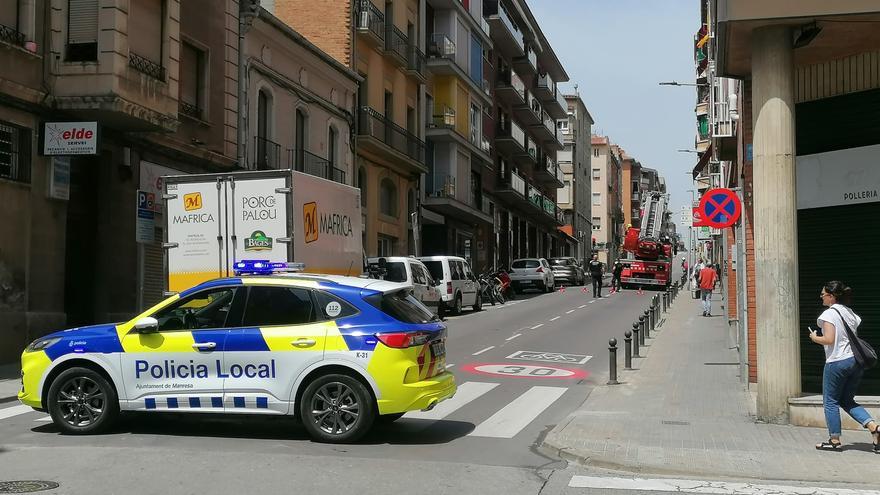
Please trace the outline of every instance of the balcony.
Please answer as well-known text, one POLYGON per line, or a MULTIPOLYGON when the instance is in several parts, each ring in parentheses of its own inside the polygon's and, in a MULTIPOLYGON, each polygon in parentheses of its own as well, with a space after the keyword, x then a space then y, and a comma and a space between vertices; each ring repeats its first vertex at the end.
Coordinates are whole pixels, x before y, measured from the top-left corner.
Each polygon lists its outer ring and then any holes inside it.
POLYGON ((409 41, 406 35, 395 26, 386 23, 385 42, 384 50, 390 61, 396 65, 406 67, 409 62, 409 41))
POLYGON ((444 58, 454 61, 455 60, 456 48, 455 43, 443 33, 433 33, 428 41, 427 53, 429 58, 444 58))
POLYGON ((522 56, 516 57, 513 58, 513 65, 522 75, 529 77, 533 77, 537 75, 537 56, 531 46, 526 45, 522 56))
POLYGON ((524 126, 531 126, 541 124, 541 116, 542 110, 540 102, 530 93, 526 93, 526 102, 513 108, 514 111, 524 126))
POLYGON ((254 157, 251 168, 257 170, 273 170, 281 168, 281 146, 278 144, 264 137, 258 136, 254 136, 254 157))
POLYGON ((366 41, 374 46, 384 47, 386 30, 385 23, 385 15, 369 0, 360 0, 355 24, 356 30, 362 37, 366 41))
POLYGON ((536 143, 531 137, 526 136, 523 145, 523 150, 512 154, 513 159, 519 164, 525 166, 525 165, 532 166, 536 164, 538 160, 538 149, 536 143))
POLYGON ((544 109, 555 119, 565 119, 568 115, 568 104, 565 99, 562 89, 557 85, 552 96, 552 98, 545 100, 544 109))
POLYGON ((488 140, 479 133, 477 129, 471 128, 468 134, 467 129, 471 124, 466 121, 458 121, 455 109, 444 105, 438 114, 433 115, 426 132, 427 137, 433 142, 454 142, 470 150, 472 154, 483 161, 491 163, 490 149, 488 140), (465 128, 460 130, 459 126, 465 128))
POLYGON ((525 133, 520 126, 511 120, 508 120, 497 127, 496 132, 495 144, 499 151, 505 153, 509 156, 514 156, 519 155, 525 152, 524 146, 526 139, 525 133))
POLYGON ((547 102, 555 99, 556 85, 553 79, 547 74, 539 75, 537 77, 537 82, 534 93, 541 101, 547 102))
POLYGON ((299 149, 288 149, 288 165, 291 169, 311 175, 344 184, 346 183, 346 174, 344 170, 339 169, 334 166, 326 159, 305 150, 299 149))
POLYGON ((495 93, 497 98, 503 102, 513 106, 524 105, 526 101, 526 90, 525 85, 520 77, 512 69, 499 71, 496 82, 495 93))
POLYGON ((519 57, 525 54, 524 40, 523 35, 514 22, 499 0, 483 0, 484 14, 490 26, 494 48, 504 53, 509 57, 519 57))
POLYGON ((506 173, 502 170, 498 170, 501 172, 498 177, 498 184, 494 192, 499 197, 505 199, 511 203, 518 204, 524 204, 528 202, 526 194, 526 184, 525 179, 516 172, 508 169, 506 173))
MULTIPOLYGON (((13 28, 5 25, 0 24, 0 40, 7 43, 18 46, 24 46, 25 40, 25 35, 13 28)), ((13 9, 15 8, 13 3, 13 9)))
POLYGON ((546 111, 542 111, 541 116, 541 121, 536 125, 531 126, 530 128, 533 134, 539 142, 543 142, 555 140, 556 128, 555 122, 546 111))
POLYGON ((544 197, 541 193, 536 187, 529 185, 528 188, 528 193, 527 197, 531 205, 535 207, 539 210, 544 211, 544 197))
POLYGON ((427 81, 426 60, 425 54, 415 44, 410 44, 407 50, 407 60, 406 73, 422 82, 427 81))
POLYGON ((737 154, 737 122, 739 118, 737 105, 738 81, 726 78, 712 77, 712 90, 709 108, 710 129, 713 148, 719 160, 736 160, 737 154))
POLYGON ((482 211, 470 188, 456 188, 456 176, 439 174, 429 174, 426 179, 427 192, 423 205, 427 208, 440 214, 458 219, 466 223, 476 223, 480 222, 491 223, 493 220, 491 216, 482 211))
POLYGON ((542 154, 538 161, 539 166, 536 167, 534 177, 538 181, 554 188, 559 188, 564 186, 564 182, 560 179, 561 171, 555 161, 547 155, 542 154))
POLYGON ((365 106, 359 109, 358 116, 358 144, 365 153, 374 155, 376 159, 389 161, 403 169, 412 169, 418 172, 428 172, 425 163, 425 144, 421 139, 395 123, 371 107, 365 106))

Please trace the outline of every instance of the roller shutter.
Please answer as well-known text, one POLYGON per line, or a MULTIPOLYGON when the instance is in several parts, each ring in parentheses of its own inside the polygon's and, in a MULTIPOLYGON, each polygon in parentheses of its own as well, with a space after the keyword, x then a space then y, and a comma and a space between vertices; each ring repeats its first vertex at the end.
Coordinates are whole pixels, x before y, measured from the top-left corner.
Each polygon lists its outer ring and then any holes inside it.
POLYGON ((98 43, 98 0, 69 0, 68 5, 68 44, 98 43))
MULTIPOLYGON (((880 231, 877 227, 880 216, 880 202, 863 204, 799 210, 798 215, 799 312, 800 322, 799 328, 800 340, 802 388, 805 393, 822 393, 822 374, 825 358, 823 348, 809 341, 806 329, 808 325, 815 326, 817 317, 823 309, 819 299, 820 288, 828 280, 840 280, 852 287, 854 292, 853 309, 864 319, 858 333, 876 349, 880 349, 880 293, 877 282, 880 278, 880 231)), ((858 395, 880 395, 880 367, 866 372, 858 395)))

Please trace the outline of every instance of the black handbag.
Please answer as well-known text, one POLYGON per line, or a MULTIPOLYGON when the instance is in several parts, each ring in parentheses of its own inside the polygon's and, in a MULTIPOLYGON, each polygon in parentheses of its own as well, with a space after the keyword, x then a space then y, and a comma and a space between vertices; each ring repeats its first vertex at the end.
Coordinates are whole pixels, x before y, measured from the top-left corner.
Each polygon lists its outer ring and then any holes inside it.
POLYGON ((842 315, 836 308, 832 308, 837 312, 841 319, 847 332, 848 338, 856 360, 861 367, 865 369, 870 369, 876 366, 878 359, 876 351, 869 343, 855 335, 842 315))

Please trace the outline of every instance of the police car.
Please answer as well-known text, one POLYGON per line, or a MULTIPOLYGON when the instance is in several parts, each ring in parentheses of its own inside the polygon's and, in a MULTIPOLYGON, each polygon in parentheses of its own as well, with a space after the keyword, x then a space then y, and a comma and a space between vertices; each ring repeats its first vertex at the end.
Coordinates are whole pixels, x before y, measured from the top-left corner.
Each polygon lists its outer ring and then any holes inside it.
POLYGON ((295 415, 314 439, 327 442, 351 442, 366 434, 375 420, 392 421, 413 410, 429 410, 456 392, 454 377, 445 370, 446 326, 412 296, 410 287, 375 279, 273 272, 286 270, 290 264, 249 261, 235 263, 237 276, 208 281, 164 300, 128 322, 75 328, 48 335, 31 343, 22 354, 22 389, 18 396, 22 403, 50 414, 54 422, 66 433, 85 434, 105 430, 122 411, 295 415))

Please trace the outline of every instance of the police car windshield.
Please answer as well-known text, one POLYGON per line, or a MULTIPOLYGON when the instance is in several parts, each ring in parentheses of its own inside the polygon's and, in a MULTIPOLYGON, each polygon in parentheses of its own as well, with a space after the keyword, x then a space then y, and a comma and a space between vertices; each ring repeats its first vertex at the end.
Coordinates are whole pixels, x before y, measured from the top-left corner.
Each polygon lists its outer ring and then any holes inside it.
POLYGON ((420 302, 407 290, 403 290, 387 294, 375 294, 364 298, 368 303, 397 320, 406 323, 416 324, 423 323, 440 320, 431 311, 420 302))

